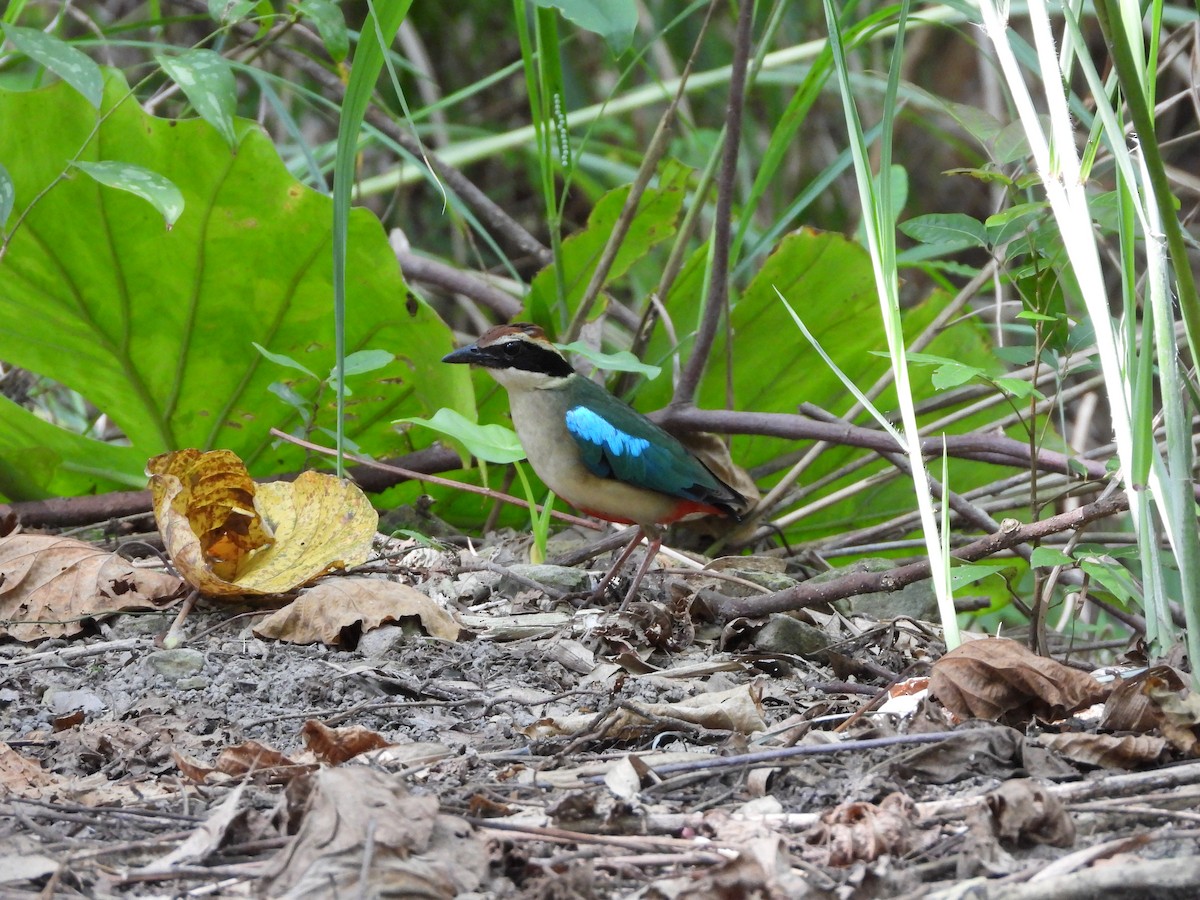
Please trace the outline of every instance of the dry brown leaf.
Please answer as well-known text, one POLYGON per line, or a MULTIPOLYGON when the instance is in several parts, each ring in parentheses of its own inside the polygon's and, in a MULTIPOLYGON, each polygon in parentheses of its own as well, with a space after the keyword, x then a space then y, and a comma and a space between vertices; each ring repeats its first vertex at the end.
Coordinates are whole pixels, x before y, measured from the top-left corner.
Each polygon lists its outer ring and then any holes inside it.
POLYGON ((984 797, 991 814, 996 834, 1002 843, 1009 845, 1045 844, 1058 847, 1068 847, 1074 844, 1076 834, 1073 821, 1059 800, 1039 784, 1028 779, 1014 779, 1005 782, 984 797))
POLYGON ((1163 735, 1179 751, 1191 757, 1200 756, 1200 694, 1190 691, 1181 692, 1174 690, 1164 681, 1152 681, 1147 683, 1147 693, 1162 712, 1162 720, 1159 727, 1163 735))
POLYGON ((178 594, 182 581, 163 572, 136 568, 117 554, 74 539, 43 535, 16 534, 0 539, 0 635, 27 642, 75 634, 83 630, 86 620, 127 610, 161 608, 178 594))
POLYGON ((1132 768, 1156 762, 1166 749, 1167 743, 1163 737, 1147 735, 1132 735, 1120 736, 1105 734, 1081 733, 1064 733, 1060 734, 1043 734, 1037 739, 1039 743, 1052 749, 1072 761, 1105 768, 1132 768))
POLYGON ((301 732, 305 745, 315 756, 319 762, 330 765, 339 765, 360 754, 392 746, 393 742, 389 741, 377 732, 361 726, 351 726, 340 728, 331 728, 316 720, 308 720, 303 727, 301 732))
POLYGON ((286 781, 311 771, 316 765, 310 760, 297 760, 256 741, 252 740, 223 749, 211 767, 188 757, 177 750, 173 751, 174 760, 182 773, 196 783, 204 783, 210 775, 216 774, 235 779, 267 776, 273 781, 286 781))
POLYGON ((452 898, 478 889, 488 866, 486 847, 464 820, 438 813, 438 800, 431 796, 410 796, 400 778, 365 767, 321 768, 315 775, 303 810, 290 810, 292 819, 302 818, 295 838, 271 861, 262 890, 267 897, 345 896, 452 898))
POLYGON ((59 777, 45 770, 40 763, 23 756, 13 749, 6 743, 0 741, 0 797, 13 796, 28 798, 40 797, 45 789, 58 783, 59 777))
POLYGON ((451 641, 459 640, 465 630, 454 614, 446 611, 433 599, 409 586, 381 578, 350 576, 324 581, 306 592, 291 604, 271 614, 253 629, 257 636, 303 644, 318 642, 336 646, 341 644, 344 630, 349 628, 367 632, 387 622, 397 622, 406 618, 418 618, 424 630, 432 636, 451 641))
POLYGON ((1026 722, 1035 717, 1047 722, 1055 721, 1104 699, 1110 690, 1090 675, 1033 653, 1018 642, 999 637, 967 642, 944 656, 933 665, 930 680, 930 692, 949 710, 957 715, 1016 724, 1026 722))
POLYGON ((39 763, 21 756, 6 743, 0 742, 0 798, 9 796, 69 803, 91 807, 104 806, 116 808, 127 805, 133 805, 178 792, 176 787, 152 778, 135 778, 113 781, 103 771, 81 776, 63 775, 44 769, 39 763))
POLYGON ((282 593, 308 583, 331 570, 360 564, 367 558, 379 519, 364 494, 353 483, 315 472, 304 472, 293 482, 254 483, 235 454, 223 450, 204 453, 190 449, 154 457, 147 466, 157 523, 173 562, 188 582, 209 597, 282 593))
POLYGON ((1147 733, 1159 728, 1163 720, 1163 712, 1151 694, 1161 695, 1182 690, 1185 686, 1183 679, 1172 667, 1163 665, 1150 668, 1131 677, 1119 680, 1106 702, 1099 726, 1108 731, 1147 733))
POLYGON ((821 864, 835 866, 847 866, 860 861, 869 862, 887 854, 902 854, 911 847, 918 816, 915 803, 903 793, 891 793, 877 805, 867 802, 847 802, 822 814, 820 821, 806 832, 803 841, 822 852, 821 864))

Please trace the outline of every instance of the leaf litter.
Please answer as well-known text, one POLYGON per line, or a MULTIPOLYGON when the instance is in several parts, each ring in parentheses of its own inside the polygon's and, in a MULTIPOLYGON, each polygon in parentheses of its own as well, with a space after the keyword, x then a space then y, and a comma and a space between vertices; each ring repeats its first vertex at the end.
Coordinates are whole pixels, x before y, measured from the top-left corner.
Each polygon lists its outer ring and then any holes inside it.
MULTIPOLYGON (((934 626, 910 619, 876 620, 845 607, 723 623, 711 620, 703 592, 732 589, 727 580, 667 575, 622 617, 505 576, 524 539, 498 536, 481 549, 439 550, 402 540, 381 541, 363 566, 352 552, 310 568, 293 585, 308 584, 334 562, 357 570, 245 607, 223 590, 191 615, 184 647, 163 649, 167 598, 68 616, 47 604, 37 615, 72 618, 71 630, 23 632, 20 606, 4 622, 15 641, 0 645, 0 891, 51 896, 177 896, 202 887, 207 896, 645 897, 950 897, 971 884, 986 897, 1056 897, 1066 890, 1111 890, 1111 861, 1156 897, 1197 872, 1200 705, 1176 670, 1161 666, 1114 680, 1031 654, 1015 641, 982 638, 944 655, 934 626)), ((234 492, 199 540, 228 562, 256 502, 234 492)), ((0 563, 0 592, 30 569, 0 563)), ((763 565, 773 579, 787 577, 777 565, 763 565)), ((237 563, 220 580, 237 583, 237 563)))

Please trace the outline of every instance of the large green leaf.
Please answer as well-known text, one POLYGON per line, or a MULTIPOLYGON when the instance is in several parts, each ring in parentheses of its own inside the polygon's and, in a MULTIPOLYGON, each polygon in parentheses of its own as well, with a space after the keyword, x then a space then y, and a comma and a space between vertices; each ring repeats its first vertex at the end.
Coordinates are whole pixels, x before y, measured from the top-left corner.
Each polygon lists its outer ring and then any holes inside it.
MULTIPOLYGON (((144 114, 119 76, 108 72, 103 109, 111 112, 89 144, 98 114, 76 93, 62 84, 32 92, 0 92, 0 158, 15 184, 15 213, 23 211, 40 191, 53 185, 27 215, 0 263, 0 357, 80 392, 124 430, 133 449, 96 452, 96 442, 33 422, 28 410, 0 403, 0 459, 48 459, 53 464, 19 467, 30 483, 5 483, 9 498, 104 490, 139 478, 145 458, 181 446, 233 448, 260 474, 296 468, 304 454, 288 445, 273 446, 269 427, 294 428, 300 418, 268 392, 270 382, 295 377, 258 354, 251 341, 298 361, 315 373, 328 372, 333 364, 330 243, 331 200, 294 180, 256 124, 238 120, 236 153, 206 121, 168 121, 144 114), (172 230, 146 201, 77 175, 54 183, 82 147, 81 160, 114 160, 158 172, 179 187, 187 204, 172 230)), ((391 421, 402 416, 427 415, 444 406, 472 413, 473 399, 465 367, 442 366, 439 358, 453 347, 450 332, 431 309, 407 289, 378 219, 358 209, 349 222, 348 351, 379 349, 396 353, 396 361, 376 372, 351 378, 347 433, 368 453, 401 450, 391 421)), ((292 385, 302 396, 314 397, 316 386, 302 379, 292 385)), ((317 422, 326 421, 333 393, 325 391, 317 422)), ((412 438, 427 444, 432 437, 413 432, 412 438)))

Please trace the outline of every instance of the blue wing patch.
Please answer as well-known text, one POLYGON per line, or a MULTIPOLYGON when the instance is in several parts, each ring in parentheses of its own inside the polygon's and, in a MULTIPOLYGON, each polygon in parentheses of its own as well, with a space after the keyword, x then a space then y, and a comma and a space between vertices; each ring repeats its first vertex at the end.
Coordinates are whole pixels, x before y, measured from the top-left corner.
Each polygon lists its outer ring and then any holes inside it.
POLYGON ((619 459, 638 458, 651 446, 648 440, 630 435, 618 429, 603 417, 583 406, 577 406, 567 411, 565 419, 567 428, 576 439, 599 450, 600 454, 585 454, 585 461, 594 473, 602 477, 612 477, 612 465, 604 465, 598 457, 603 456, 619 459), (599 464, 603 470, 597 472, 595 464, 599 464))
POLYGON ((721 482, 676 439, 633 410, 590 382, 578 381, 573 390, 585 401, 570 408, 565 415, 565 425, 579 452, 582 464, 596 477, 615 480, 671 496, 722 506, 741 501, 741 497, 721 482))

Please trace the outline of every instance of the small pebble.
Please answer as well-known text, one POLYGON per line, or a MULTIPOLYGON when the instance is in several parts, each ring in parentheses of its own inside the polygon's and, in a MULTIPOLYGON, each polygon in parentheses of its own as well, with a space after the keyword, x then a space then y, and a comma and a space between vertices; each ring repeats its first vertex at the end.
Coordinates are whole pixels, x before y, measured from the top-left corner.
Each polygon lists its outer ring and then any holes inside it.
POLYGON ((198 674, 204 667, 204 655, 201 651, 189 648, 177 648, 152 653, 147 656, 145 661, 155 672, 172 681, 176 681, 198 674))

